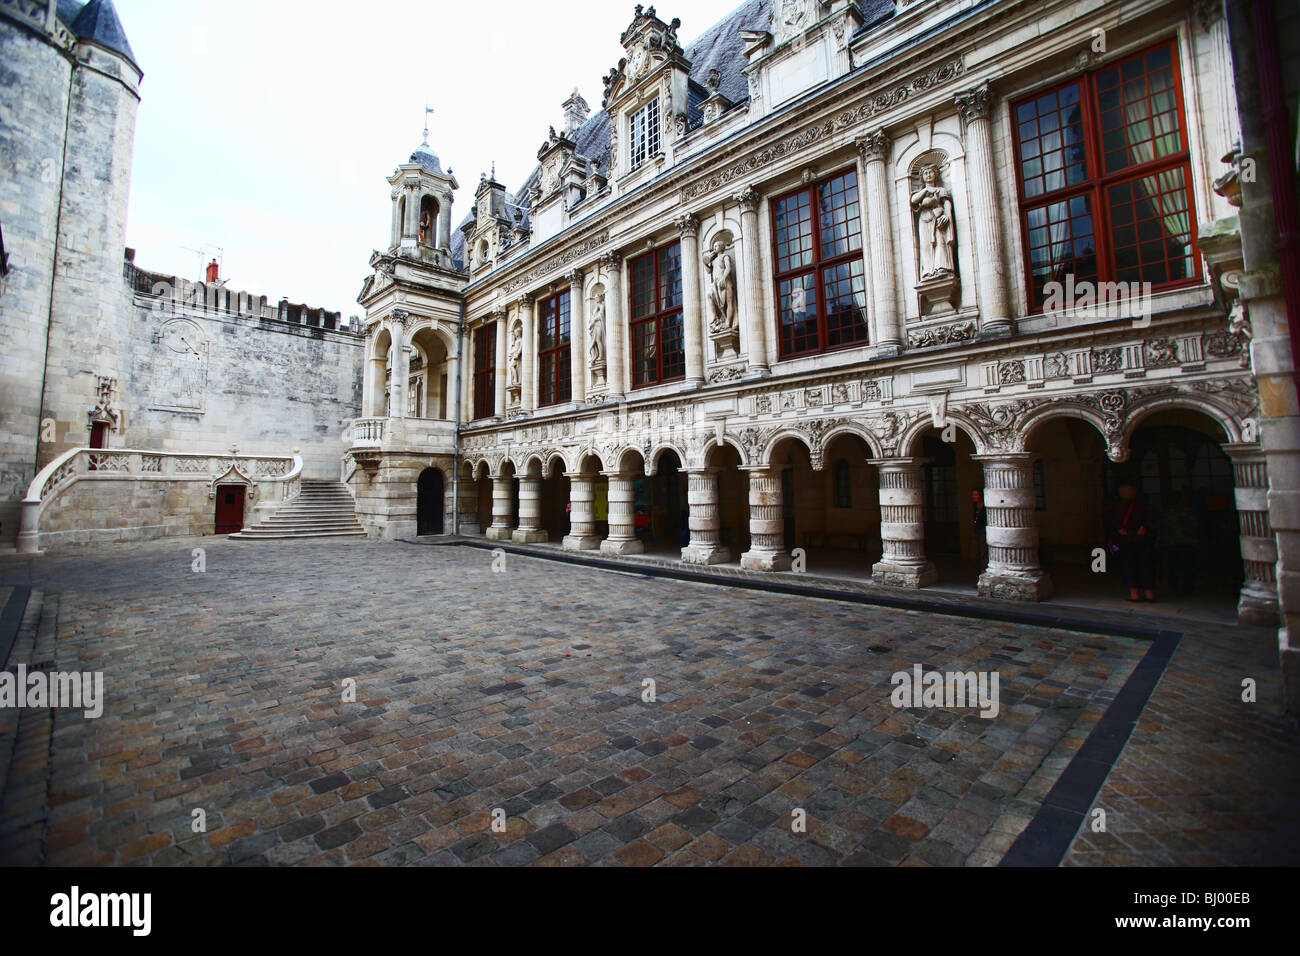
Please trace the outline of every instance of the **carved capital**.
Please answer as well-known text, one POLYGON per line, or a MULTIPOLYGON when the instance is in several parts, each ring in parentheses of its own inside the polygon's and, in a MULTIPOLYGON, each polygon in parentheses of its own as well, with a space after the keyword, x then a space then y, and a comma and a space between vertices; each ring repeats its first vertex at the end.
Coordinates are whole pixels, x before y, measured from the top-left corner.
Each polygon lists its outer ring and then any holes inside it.
POLYGON ((575 269, 568 274, 567 278, 571 287, 580 291, 584 286, 586 281, 586 273, 580 269, 575 269))
POLYGON ((693 215, 688 214, 684 214, 673 220, 673 224, 679 231, 680 235, 684 238, 693 238, 698 236, 699 222, 693 215))
POLYGON ((492 310, 491 315, 498 320, 504 320, 508 312, 508 308, 506 304, 502 303, 492 310))
POLYGON ((533 303, 534 299, 531 294, 522 294, 517 298, 516 303, 521 311, 530 309, 533 303))
POLYGON ((751 186, 746 186, 743 190, 733 195, 733 200, 740 205, 743 213, 756 213, 760 199, 758 192, 751 186))
POLYGON ((967 123, 980 119, 987 120, 991 114, 992 94, 989 88, 986 84, 980 87, 960 93, 955 98, 955 102, 962 120, 967 123))
POLYGON ((611 251, 604 254, 600 258, 601 265, 611 270, 617 270, 621 264, 622 260, 621 252, 611 251))
POLYGON ((862 156, 864 162, 883 161, 887 160, 892 145, 892 141, 882 128, 855 138, 855 143, 862 156))
POLYGON ((396 309, 391 312, 390 317, 392 322, 404 330, 410 318, 410 314, 406 310, 396 309))

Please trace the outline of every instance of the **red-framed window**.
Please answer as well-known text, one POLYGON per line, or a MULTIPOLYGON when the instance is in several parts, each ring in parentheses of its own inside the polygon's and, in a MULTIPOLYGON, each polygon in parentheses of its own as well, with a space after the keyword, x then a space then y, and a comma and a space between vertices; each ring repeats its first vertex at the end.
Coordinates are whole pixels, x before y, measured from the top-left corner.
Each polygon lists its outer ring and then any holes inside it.
POLYGON ((629 262, 631 297, 630 323, 632 354, 633 388, 685 378, 681 247, 679 243, 672 243, 629 262))
POLYGON ((1154 290, 1199 281, 1201 274, 1192 208, 1189 148, 1176 43, 1169 41, 1012 104, 1018 187, 1027 280, 1034 311, 1042 307, 1048 282, 1064 283, 1070 274, 1077 282, 1151 282, 1154 290))
POLYGON ((772 204, 780 357, 784 358, 865 344, 868 336, 859 195, 856 171, 849 170, 775 199, 772 204))
POLYGON ((474 336, 474 419, 491 418, 495 413, 495 361, 497 324, 493 321, 476 330, 474 336))
POLYGON ((541 407, 569 402, 572 396, 570 334, 571 299, 568 290, 544 300, 541 304, 538 334, 538 402, 541 407))

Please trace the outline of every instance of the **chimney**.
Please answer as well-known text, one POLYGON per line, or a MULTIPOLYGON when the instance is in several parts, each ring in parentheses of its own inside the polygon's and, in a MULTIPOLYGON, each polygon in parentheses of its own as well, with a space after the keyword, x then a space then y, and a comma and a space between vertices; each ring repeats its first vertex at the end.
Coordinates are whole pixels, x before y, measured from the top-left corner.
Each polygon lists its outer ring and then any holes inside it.
POLYGON ((211 284, 218 282, 219 276, 219 265, 215 258, 206 266, 206 283, 211 284))

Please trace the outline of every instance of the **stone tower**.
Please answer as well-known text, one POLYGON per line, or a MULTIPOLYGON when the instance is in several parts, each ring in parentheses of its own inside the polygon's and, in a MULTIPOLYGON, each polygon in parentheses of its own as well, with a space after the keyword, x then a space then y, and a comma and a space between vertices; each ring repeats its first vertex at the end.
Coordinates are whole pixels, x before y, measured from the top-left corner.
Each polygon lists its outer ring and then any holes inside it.
POLYGON ((0 155, 7 174, 0 181, 0 221, 7 260, 0 295, 0 456, 0 517, 5 542, 16 532, 18 504, 39 467, 66 448, 87 444, 90 414, 103 394, 100 379, 111 381, 119 375, 109 356, 118 352, 111 343, 127 334, 122 272, 125 219, 141 73, 111 0, 43 0, 0 6, 0 155))

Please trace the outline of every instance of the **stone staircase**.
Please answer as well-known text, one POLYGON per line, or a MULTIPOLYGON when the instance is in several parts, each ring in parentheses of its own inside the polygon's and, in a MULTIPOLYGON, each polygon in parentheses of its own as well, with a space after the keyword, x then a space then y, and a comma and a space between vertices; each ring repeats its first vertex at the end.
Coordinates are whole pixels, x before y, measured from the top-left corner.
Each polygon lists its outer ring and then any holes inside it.
POLYGON ((302 479, 300 496, 280 507, 277 511, 260 522, 228 537, 239 540, 256 540, 364 536, 366 532, 356 517, 354 501, 342 482, 302 479))

